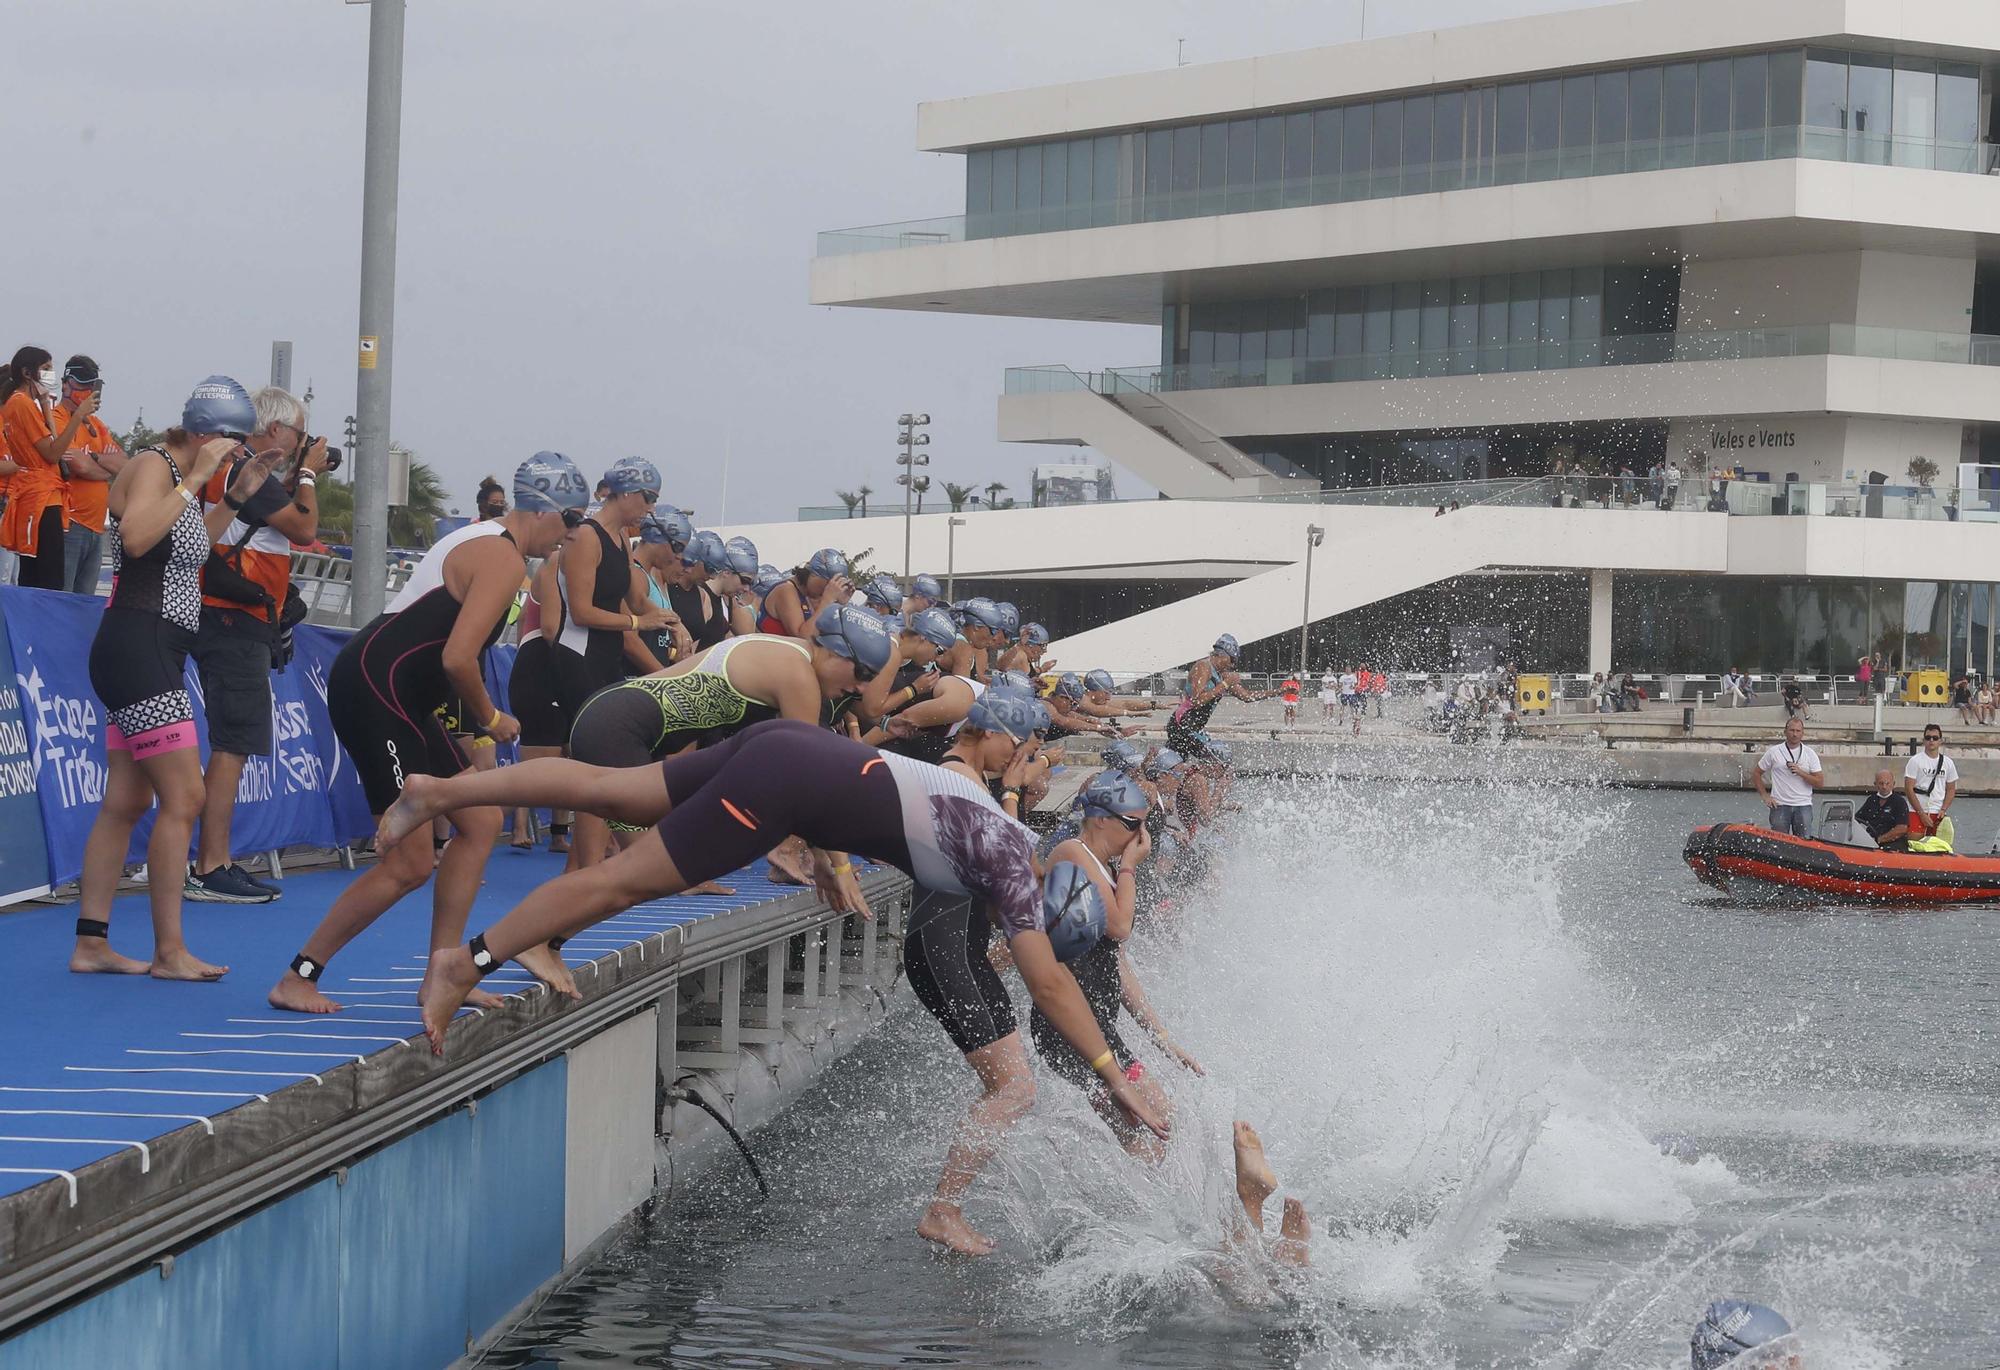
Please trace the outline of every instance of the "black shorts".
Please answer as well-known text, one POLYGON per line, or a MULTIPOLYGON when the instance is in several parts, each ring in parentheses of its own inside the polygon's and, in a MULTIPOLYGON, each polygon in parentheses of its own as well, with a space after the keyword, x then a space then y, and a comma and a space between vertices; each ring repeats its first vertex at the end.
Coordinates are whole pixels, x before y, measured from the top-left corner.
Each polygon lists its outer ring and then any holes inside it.
POLYGON ((133 739, 161 740, 183 723, 192 734, 193 707, 185 687, 184 666, 195 634, 155 613, 114 607, 104 609, 87 658, 91 686, 105 707, 109 722, 120 730, 130 751, 133 739))
POLYGON ((568 733, 567 722, 558 703, 553 675, 551 644, 537 632, 520 645, 509 681, 507 710, 521 725, 519 744, 524 747, 559 748, 567 742, 568 733))
POLYGON ((986 956, 993 926, 981 902, 970 897, 919 890, 911 911, 904 947, 905 972, 922 1005, 939 1021, 961 1053, 970 1054, 1018 1031, 1013 1006, 999 975, 986 956))
POLYGON ((197 665, 211 750, 246 756, 271 754, 274 748, 273 705, 270 678, 272 666, 271 633, 269 625, 246 610, 204 607, 191 653, 197 665))
POLYGON ((551 671, 556 697, 564 722, 564 743, 587 701, 600 690, 625 678, 622 656, 596 657, 577 652, 558 643, 551 647, 551 671))
POLYGON ((659 759, 653 745, 662 738, 663 724, 661 703, 643 689, 613 685, 592 695, 577 714, 568 740, 570 758, 592 765, 619 768, 650 764, 659 759))
POLYGON ((336 738, 353 761, 371 813, 382 814, 400 794, 408 776, 419 774, 448 779, 466 768, 468 762, 438 712, 443 701, 386 698, 361 669, 358 645, 366 640, 358 635, 339 653, 328 675, 327 705, 336 738))

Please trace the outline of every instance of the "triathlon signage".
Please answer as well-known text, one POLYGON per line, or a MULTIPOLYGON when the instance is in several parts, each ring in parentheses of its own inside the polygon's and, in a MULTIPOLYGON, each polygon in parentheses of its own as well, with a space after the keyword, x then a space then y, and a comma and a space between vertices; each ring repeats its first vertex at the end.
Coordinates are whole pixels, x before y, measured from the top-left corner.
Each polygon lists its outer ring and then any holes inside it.
POLYGON ((36 793, 37 769, 33 739, 21 705, 21 690, 16 678, 4 622, 0 622, 0 906, 46 893, 50 886, 49 869, 43 838, 42 817, 36 793))

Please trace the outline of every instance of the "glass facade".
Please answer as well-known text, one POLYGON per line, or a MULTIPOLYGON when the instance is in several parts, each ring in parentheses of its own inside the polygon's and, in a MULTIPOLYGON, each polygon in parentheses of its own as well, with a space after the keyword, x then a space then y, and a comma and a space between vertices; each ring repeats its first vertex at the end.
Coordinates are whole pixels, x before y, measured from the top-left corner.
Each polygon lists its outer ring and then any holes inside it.
POLYGON ((1634 264, 1435 278, 1330 288, 1274 300, 1198 302, 1165 308, 1161 363, 1174 371, 1174 388, 1201 389, 1244 383, 1283 384, 1491 373, 1672 360, 1680 281, 1679 265, 1634 264))
POLYGON ((1980 128, 1982 97, 1998 85, 1995 70, 1950 61, 1824 49, 1790 48, 1339 103, 1308 109, 975 150, 967 153, 966 237, 988 237, 1675 167, 1803 156, 1968 172, 1991 169, 1993 126, 1980 128))
POLYGON ((1274 472, 1292 478, 1312 478, 1331 490, 1544 476, 1561 466, 1570 471, 1615 472, 1623 461, 1641 473, 1666 456, 1668 425, 1666 420, 1621 420, 1378 433, 1236 437, 1231 442, 1274 472))

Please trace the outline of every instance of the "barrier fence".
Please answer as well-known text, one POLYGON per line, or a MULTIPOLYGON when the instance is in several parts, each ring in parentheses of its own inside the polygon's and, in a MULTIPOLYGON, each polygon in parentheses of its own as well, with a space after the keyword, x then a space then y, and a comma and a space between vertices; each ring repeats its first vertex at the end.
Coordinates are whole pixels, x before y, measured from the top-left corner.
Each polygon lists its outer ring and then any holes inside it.
MULTIPOLYGON (((106 790, 105 711, 90 684, 87 661, 105 601, 92 597, 0 586, 0 905, 31 897, 79 877, 85 843, 106 790)), ((335 738, 327 708, 327 673, 349 633, 306 623, 294 630, 295 656, 283 670, 273 672, 274 751, 247 759, 239 786, 231 833, 237 855, 299 847, 338 848, 369 836, 375 826, 352 766, 335 738)), ((504 702, 515 649, 496 646, 487 655, 486 683, 493 697, 504 702)), ((185 669, 204 765, 209 754, 199 677, 192 658, 185 669)), ((126 861, 142 862, 151 828, 150 814, 135 830, 126 861)), ((502 762, 515 759, 509 746, 502 762)))

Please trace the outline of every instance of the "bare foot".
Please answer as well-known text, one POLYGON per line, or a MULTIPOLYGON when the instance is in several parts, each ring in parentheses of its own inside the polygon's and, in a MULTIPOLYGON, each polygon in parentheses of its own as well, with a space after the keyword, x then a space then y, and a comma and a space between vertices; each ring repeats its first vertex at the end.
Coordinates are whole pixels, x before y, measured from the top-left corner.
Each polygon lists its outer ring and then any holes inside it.
POLYGON ((387 851, 412 832, 430 823, 440 811, 435 791, 444 783, 436 777, 414 774, 406 779, 400 795, 380 817, 375 841, 378 852, 387 851))
POLYGON ((426 1032, 435 1056, 443 1056, 445 1038, 453 1018, 466 999, 478 986, 479 974, 464 946, 435 950, 431 955, 425 984, 420 995, 421 1012, 426 1032))
POLYGON ((227 974, 229 967, 217 966, 201 961, 184 949, 164 956, 156 956, 149 969, 151 977, 166 980, 201 982, 215 982, 227 974))
POLYGON ((1234 1146, 1237 1177, 1236 1188, 1248 1216, 1259 1231, 1263 1231, 1262 1210, 1265 1202, 1277 1187, 1275 1178, 1268 1164, 1260 1137, 1249 1123, 1239 1120, 1234 1124, 1234 1146))
POLYGON ((111 949, 106 939, 97 937, 78 937, 69 964, 69 970, 78 973, 100 973, 134 975, 148 974, 150 968, 149 964, 120 954, 111 949))
POLYGON ((502 996, 481 989, 475 988, 467 994, 464 1004, 465 1007, 483 1010, 494 1009, 503 1006, 505 1001, 502 996))
POLYGON ((916 1229, 919 1236, 957 1253, 975 1257, 991 1254, 996 1245, 994 1241, 970 1227, 958 1206, 935 1200, 926 1210, 916 1229))
POLYGON ((729 896, 735 893, 734 888, 722 885, 715 881, 710 880, 680 892, 684 895, 712 895, 729 896))
POLYGON ((544 943, 527 950, 513 959, 548 986, 552 993, 563 996, 581 1003, 582 996, 569 969, 557 952, 544 943))
POLYGON ((315 984, 306 980, 294 971, 288 971, 267 996, 271 1007, 283 1010, 314 1014, 329 1014, 339 1012, 342 1006, 321 993, 315 984))
POLYGON ((808 886, 813 884, 812 874, 805 855, 794 841, 789 840, 766 855, 771 869, 770 879, 775 883, 808 886))
POLYGON ((549 842, 548 851, 552 854, 559 854, 566 855, 571 851, 571 845, 567 837, 556 837, 552 836, 549 842))
POLYGON ((1309 1217, 1301 1200, 1288 1197, 1284 1202, 1281 1223, 1281 1238, 1273 1249, 1273 1257, 1278 1263, 1300 1268, 1308 1268, 1310 1264, 1309 1244, 1311 1231, 1309 1217))

